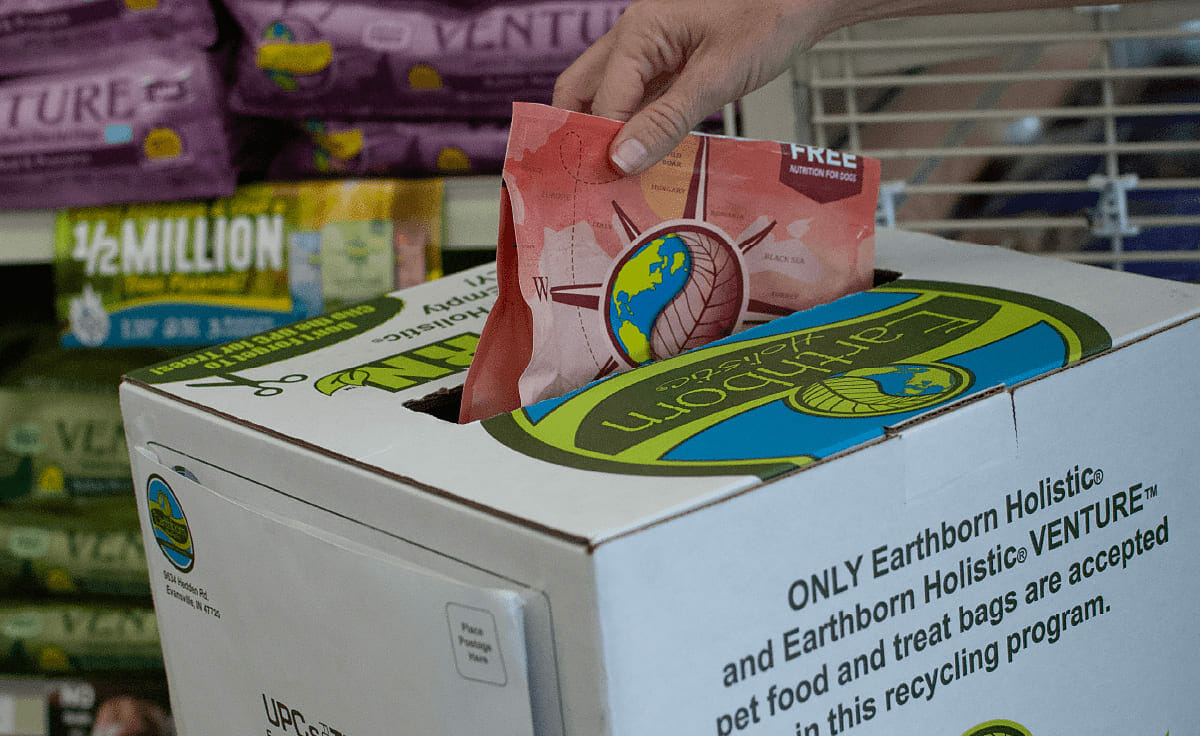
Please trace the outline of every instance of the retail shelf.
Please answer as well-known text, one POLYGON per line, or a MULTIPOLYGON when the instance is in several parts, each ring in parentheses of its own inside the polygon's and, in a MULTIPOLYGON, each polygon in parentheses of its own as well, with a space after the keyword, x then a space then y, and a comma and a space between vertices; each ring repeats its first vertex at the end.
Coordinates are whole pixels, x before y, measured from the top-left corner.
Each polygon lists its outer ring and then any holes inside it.
POLYGON ((445 198, 444 224, 445 228, 445 249, 468 249, 495 248, 497 239, 499 216, 500 177, 496 176, 446 178, 444 186, 445 198))
POLYGON ((49 262, 53 258, 54 236, 54 211, 0 211, 0 264, 49 262))

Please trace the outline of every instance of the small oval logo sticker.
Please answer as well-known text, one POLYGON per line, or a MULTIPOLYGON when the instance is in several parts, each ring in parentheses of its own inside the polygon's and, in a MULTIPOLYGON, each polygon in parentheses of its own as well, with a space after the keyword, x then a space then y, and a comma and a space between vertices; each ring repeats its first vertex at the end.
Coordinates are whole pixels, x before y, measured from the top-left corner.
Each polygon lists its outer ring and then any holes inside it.
POLYGON ((155 474, 150 476, 147 482, 147 496, 150 520, 158 546, 170 563, 181 572, 188 572, 193 568, 195 559, 192 537, 188 523, 178 498, 165 479, 155 474))

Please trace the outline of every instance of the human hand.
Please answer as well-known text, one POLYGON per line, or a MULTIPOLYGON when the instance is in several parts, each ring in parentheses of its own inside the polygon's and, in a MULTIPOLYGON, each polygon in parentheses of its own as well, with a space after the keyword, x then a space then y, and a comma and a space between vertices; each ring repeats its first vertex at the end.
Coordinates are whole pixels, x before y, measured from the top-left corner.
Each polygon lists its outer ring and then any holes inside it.
POLYGON ((786 69, 793 52, 804 49, 838 26, 830 2, 815 0, 633 0, 609 32, 589 48, 558 78, 553 97, 554 106, 628 122, 613 141, 609 153, 614 165, 627 174, 638 173, 659 160, 680 143, 688 132, 707 116, 775 78, 786 69))

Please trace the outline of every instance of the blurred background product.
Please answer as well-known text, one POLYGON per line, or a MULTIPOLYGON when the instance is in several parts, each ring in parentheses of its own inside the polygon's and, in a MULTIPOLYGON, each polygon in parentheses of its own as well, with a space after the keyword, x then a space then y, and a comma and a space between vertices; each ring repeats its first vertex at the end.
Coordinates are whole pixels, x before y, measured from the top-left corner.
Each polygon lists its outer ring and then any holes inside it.
POLYGON ((57 301, 65 347, 181 347, 214 344, 265 331, 353 302, 425 280, 440 273, 441 187, 437 180, 374 180, 246 184, 230 197, 213 200, 119 205, 62 211, 57 219, 56 271, 57 301))
POLYGON ((53 317, 51 268, 10 267, 0 270, 7 297, 0 318, 0 465, 0 675, 0 709, 12 717, 10 734, 46 736, 100 736, 100 725, 121 723, 113 735, 167 736, 171 731, 167 690, 116 389, 118 377, 132 368, 177 354, 169 350, 71 350, 60 347, 53 317))
POLYGON ((223 93, 219 73, 210 55, 190 47, 136 45, 115 47, 80 58, 75 66, 0 80, 0 208, 21 209, 85 206, 124 201, 151 201, 230 195, 236 180, 230 161, 226 131, 223 93))
POLYGON ((123 498, 89 507, 84 513, 73 513, 56 510, 6 510, 0 518, 0 589, 7 596, 69 596, 80 594, 148 599, 150 592, 145 556, 135 506, 131 499, 123 498))
POLYGON ((153 678, 88 676, 30 677, 0 679, 0 693, 9 728, 6 734, 18 736, 172 736, 174 729, 169 714, 168 694, 163 680, 153 678))
POLYGON ((0 425, 4 433, 4 444, 0 454, 0 501, 10 504, 53 503, 62 500, 80 501, 125 496, 133 492, 119 409, 114 391, 94 392, 24 387, 0 387, 0 425))
POLYGON ((549 102, 557 75, 617 20, 626 0, 557 0, 550 2, 439 3, 396 3, 379 0, 291 3, 278 0, 227 0, 226 5, 242 30, 231 94, 231 108, 237 113, 298 118, 387 118, 506 119, 512 100, 549 102))
POLYGON ((93 602, 61 603, 8 601, 0 606, 0 672, 21 674, 156 673, 163 669, 157 624, 152 606, 93 602))
POLYGON ((217 30, 212 6, 205 0, 6 0, 0 12, 0 17, 4 22, 4 32, 0 39, 0 77, 67 67, 94 66, 94 56, 116 46, 125 46, 150 41, 178 47, 202 49, 212 46, 217 41, 217 30))
POLYGON ((496 173, 501 170, 508 140, 509 128, 506 122, 498 121, 328 121, 308 120, 294 124, 269 169, 269 179, 289 179, 334 176, 428 176, 496 173))

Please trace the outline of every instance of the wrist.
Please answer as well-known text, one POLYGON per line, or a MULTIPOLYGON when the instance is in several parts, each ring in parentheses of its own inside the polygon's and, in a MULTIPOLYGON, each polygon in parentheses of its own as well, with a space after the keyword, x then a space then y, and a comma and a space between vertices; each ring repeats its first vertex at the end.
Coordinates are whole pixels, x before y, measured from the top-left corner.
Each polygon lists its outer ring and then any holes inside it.
POLYGON ((790 29, 793 38, 798 39, 797 50, 803 51, 833 32, 857 23, 878 18, 880 7, 889 0, 788 0, 781 4, 785 6, 781 15, 783 24, 790 29))

